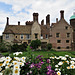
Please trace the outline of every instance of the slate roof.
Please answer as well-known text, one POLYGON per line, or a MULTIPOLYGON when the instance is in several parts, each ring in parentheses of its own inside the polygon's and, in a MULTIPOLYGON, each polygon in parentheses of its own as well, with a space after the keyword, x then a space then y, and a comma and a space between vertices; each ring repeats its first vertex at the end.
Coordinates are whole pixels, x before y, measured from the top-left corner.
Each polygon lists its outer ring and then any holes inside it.
POLYGON ((31 32, 31 27, 33 26, 29 25, 7 25, 3 33, 4 34, 30 34, 31 32))
MULTIPOLYGON (((31 34, 31 29, 32 25, 6 25, 5 29, 3 33, 4 34, 31 34)), ((48 30, 47 25, 40 25, 41 29, 41 33, 44 34, 48 34, 49 32, 49 28, 48 30)))

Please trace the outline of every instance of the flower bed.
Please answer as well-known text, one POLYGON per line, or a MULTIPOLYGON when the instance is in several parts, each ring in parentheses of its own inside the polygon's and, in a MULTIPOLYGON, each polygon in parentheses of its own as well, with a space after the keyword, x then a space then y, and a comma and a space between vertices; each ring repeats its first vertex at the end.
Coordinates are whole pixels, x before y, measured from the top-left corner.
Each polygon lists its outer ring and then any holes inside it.
POLYGON ((22 52, 17 52, 13 54, 16 55, 16 57, 14 55, 14 58, 8 57, 10 56, 6 57, 1 57, 0 60, 0 75, 75 75, 75 58, 70 57, 69 55, 62 56, 56 57, 58 56, 51 57, 47 59, 45 58, 42 57, 44 56, 39 55, 36 57, 33 55, 30 56, 32 57, 24 57, 24 56, 20 58, 19 56, 18 58, 17 55, 22 54, 22 52))

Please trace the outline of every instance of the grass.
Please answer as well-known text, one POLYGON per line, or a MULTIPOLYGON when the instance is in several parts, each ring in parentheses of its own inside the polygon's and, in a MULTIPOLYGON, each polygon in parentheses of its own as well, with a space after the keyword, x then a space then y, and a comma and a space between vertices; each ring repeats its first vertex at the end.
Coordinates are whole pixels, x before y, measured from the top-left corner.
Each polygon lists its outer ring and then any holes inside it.
MULTIPOLYGON (((68 55, 72 57, 75 57, 75 51, 33 51, 32 54, 36 56, 41 55, 43 55, 44 58, 47 58, 51 56, 61 56, 68 55)), ((18 57, 27 56, 28 56, 28 53, 27 52, 23 52, 23 54, 22 55, 18 55, 18 57)), ((5 56, 8 56, 9 54, 9 52, 5 52, 7 53, 1 53, 5 56)), ((10 57, 14 57, 12 52, 10 55, 10 57)))

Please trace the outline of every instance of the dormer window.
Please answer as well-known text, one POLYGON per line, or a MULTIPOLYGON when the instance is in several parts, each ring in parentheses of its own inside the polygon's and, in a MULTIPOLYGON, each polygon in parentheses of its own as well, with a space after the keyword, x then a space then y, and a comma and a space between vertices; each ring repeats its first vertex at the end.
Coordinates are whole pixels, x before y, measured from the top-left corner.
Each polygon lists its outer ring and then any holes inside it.
POLYGON ((23 35, 21 35, 21 39, 23 39, 23 35))
POLYGON ((9 39, 9 34, 6 34, 6 39, 9 39))

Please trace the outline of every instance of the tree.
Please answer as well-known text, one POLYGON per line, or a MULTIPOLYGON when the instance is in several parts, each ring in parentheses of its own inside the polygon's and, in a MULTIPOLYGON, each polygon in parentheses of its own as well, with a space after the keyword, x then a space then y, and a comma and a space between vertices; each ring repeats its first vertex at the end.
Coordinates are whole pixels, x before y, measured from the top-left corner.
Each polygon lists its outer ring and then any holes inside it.
POLYGON ((47 44, 47 48, 49 51, 52 47, 52 44, 50 43, 47 44))
POLYGON ((41 47, 41 41, 37 39, 38 40, 32 40, 30 45, 33 49, 37 49, 40 45, 41 47))

